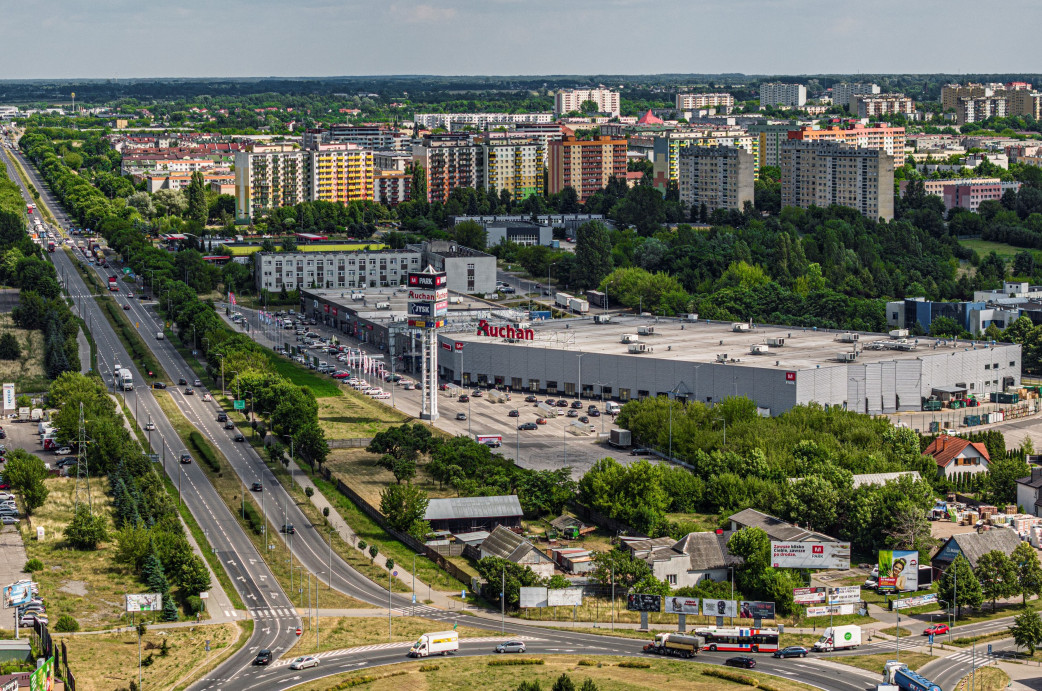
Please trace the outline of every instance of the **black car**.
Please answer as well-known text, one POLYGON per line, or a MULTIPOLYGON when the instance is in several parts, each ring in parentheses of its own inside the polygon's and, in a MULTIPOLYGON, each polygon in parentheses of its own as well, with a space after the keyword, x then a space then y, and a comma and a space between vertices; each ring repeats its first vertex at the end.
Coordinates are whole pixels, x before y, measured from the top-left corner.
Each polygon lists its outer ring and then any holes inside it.
POLYGON ((224 425, 224 429, 227 430, 231 430, 235 429, 235 423, 231 421, 226 421, 224 425))
POLYGON ((180 455, 180 462, 183 464, 188 464, 192 463, 192 459, 190 455, 186 453, 180 455))
POLYGON ((155 382, 151 385, 153 389, 166 389, 167 385, 163 382, 155 382))
POLYGON ((552 406, 556 405, 556 400, 554 399, 548 399, 544 402, 548 405, 552 406))
POLYGON ((280 529, 281 532, 288 534, 295 534, 295 527, 291 524, 284 524, 280 529))
POLYGON ((806 648, 799 646, 788 646, 772 653, 774 658, 807 657, 808 651, 806 648))
POLYGON ((186 387, 184 390, 184 395, 194 395, 194 389, 190 387, 186 387))
POLYGON ((258 492, 263 491, 263 486, 261 482, 254 482, 251 486, 251 491, 258 492))
POLYGON ((538 425, 534 422, 526 422, 518 426, 518 430, 534 430, 538 429, 538 425))
POLYGON ((253 665, 268 665, 271 661, 273 656, 271 651, 267 649, 261 649, 258 653, 254 660, 253 665))
POLYGON ((245 442, 245 438, 243 434, 241 433, 237 433, 233 438, 234 442, 245 442))
POLYGON ((187 379, 183 377, 180 377, 178 381, 178 385, 187 385, 187 379))
POLYGON ((629 454, 634 456, 638 455, 647 455, 651 453, 651 450, 646 448, 639 447, 631 450, 629 454))
POLYGON ((576 400, 578 401, 573 401, 571 404, 571 408, 576 409, 581 409, 582 405, 581 401, 576 400))
POLYGON ((515 409, 516 410, 510 410, 508 414, 509 417, 519 417, 519 411, 515 409))
POLYGON ((538 401, 537 397, 534 395, 529 395, 525 397, 524 401, 526 402, 533 403, 538 401))
POLYGON ((226 412, 221 412, 217 414, 216 420, 220 422, 224 422, 228 421, 228 417, 226 412))
POLYGON ((466 395, 460 395, 458 398, 458 402, 462 403, 467 402, 469 402, 470 398, 466 395))
POLYGON ((563 408, 567 408, 569 404, 568 403, 568 402, 563 399, 556 401, 556 407, 563 408))
POLYGON ((589 417, 587 416, 580 416, 578 419, 579 422, 584 423, 589 423, 589 417))
POLYGON ((597 409, 593 409, 588 412, 589 416, 594 417, 599 417, 601 416, 601 412, 597 409))
POLYGON ((757 665, 755 661, 752 657, 739 656, 729 658, 725 661, 725 665, 730 666, 746 668, 753 668, 757 665))

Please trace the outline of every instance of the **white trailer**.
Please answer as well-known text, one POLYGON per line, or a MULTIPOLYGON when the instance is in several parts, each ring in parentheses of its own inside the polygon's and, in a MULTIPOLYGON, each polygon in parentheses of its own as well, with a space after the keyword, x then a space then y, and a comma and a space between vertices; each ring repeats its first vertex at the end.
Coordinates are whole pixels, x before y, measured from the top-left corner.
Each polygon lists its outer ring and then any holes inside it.
POLYGON ((568 304, 569 309, 580 314, 585 314, 589 312, 589 302, 586 300, 575 298, 574 297, 569 299, 568 304))
POLYGON ((559 307, 566 309, 570 308, 570 302, 573 298, 573 296, 569 294, 562 292, 558 292, 555 296, 555 304, 559 307))
POLYGON ((459 637, 457 631, 444 631, 432 633, 422 634, 409 651, 409 657, 426 657, 436 654, 446 655, 454 653, 459 650, 459 637))
POLYGON ((827 651, 857 648, 861 645, 861 630, 860 626, 854 625, 846 625, 826 628, 819 640, 813 644, 813 651, 827 651))

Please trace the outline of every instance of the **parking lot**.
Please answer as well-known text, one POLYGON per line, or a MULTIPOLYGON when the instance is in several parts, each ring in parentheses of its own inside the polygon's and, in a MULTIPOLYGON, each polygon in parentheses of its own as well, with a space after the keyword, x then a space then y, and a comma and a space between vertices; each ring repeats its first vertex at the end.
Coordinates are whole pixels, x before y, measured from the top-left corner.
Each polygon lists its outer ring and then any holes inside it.
MULTIPOLYGON (((570 467, 576 480, 599 459, 610 456, 625 464, 637 459, 627 451, 613 448, 606 441, 610 430, 614 427, 611 417, 604 415, 589 420, 595 431, 579 435, 572 433, 574 418, 566 417, 567 408, 556 408, 560 414, 533 430, 519 430, 518 425, 546 416, 534 402, 525 402, 525 393, 511 393, 509 401, 495 403, 485 390, 480 398, 472 397, 466 402, 459 401, 459 393, 470 394, 474 389, 439 391, 437 427, 455 435, 502 435, 502 446, 498 451, 528 469, 543 470, 570 467), (508 414, 516 408, 519 417, 512 417, 508 414), (456 419, 460 412, 466 416, 465 420, 456 419)), ((285 344, 292 346, 302 345, 293 331, 280 328, 275 324, 261 324, 256 312, 237 305, 234 309, 249 321, 249 333, 258 342, 269 347, 285 344)), ((420 391, 406 390, 405 383, 415 381, 412 374, 403 374, 403 380, 393 385, 373 375, 368 376, 368 381, 388 392, 393 392, 392 398, 381 401, 417 419, 420 413, 420 391)), ((354 349, 361 347, 366 354, 387 363, 388 359, 382 352, 368 348, 352 337, 320 325, 308 325, 308 330, 324 338, 336 336, 340 343, 354 349)), ((324 350, 308 349, 307 354, 340 369, 354 371, 324 350)), ((587 407, 592 401, 604 412, 603 402, 583 400, 579 415, 588 415, 587 407)), ((232 326, 241 331, 243 327, 224 315, 219 305, 217 310, 232 326)), ((538 401, 546 401, 551 396, 538 394, 538 401)), ((575 397, 566 399, 571 403, 575 397)))

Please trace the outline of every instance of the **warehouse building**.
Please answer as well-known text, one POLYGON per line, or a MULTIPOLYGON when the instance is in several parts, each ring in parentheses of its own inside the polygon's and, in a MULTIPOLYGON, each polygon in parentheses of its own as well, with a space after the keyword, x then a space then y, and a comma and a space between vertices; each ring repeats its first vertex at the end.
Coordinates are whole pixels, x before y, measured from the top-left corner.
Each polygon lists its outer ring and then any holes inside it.
POLYGON ((622 401, 661 394, 710 404, 732 396, 746 396, 755 402, 763 415, 778 415, 797 405, 815 403, 873 414, 918 410, 936 388, 957 388, 979 396, 1021 385, 1021 347, 1016 345, 924 338, 903 338, 877 334, 751 324, 658 318, 614 317, 609 324, 600 319, 575 319, 520 323, 489 314, 484 324, 455 322, 439 333, 439 373, 443 379, 467 386, 500 386, 516 391, 622 401))

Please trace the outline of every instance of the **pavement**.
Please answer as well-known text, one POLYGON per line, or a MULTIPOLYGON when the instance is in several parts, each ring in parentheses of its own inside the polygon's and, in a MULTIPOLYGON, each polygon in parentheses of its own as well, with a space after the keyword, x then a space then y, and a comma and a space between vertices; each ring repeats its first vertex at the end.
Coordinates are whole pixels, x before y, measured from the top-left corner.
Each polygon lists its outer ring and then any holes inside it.
POLYGON ((89 341, 84 333, 81 329, 77 334, 78 353, 80 361, 80 372, 85 374, 91 369, 90 348, 89 341))

